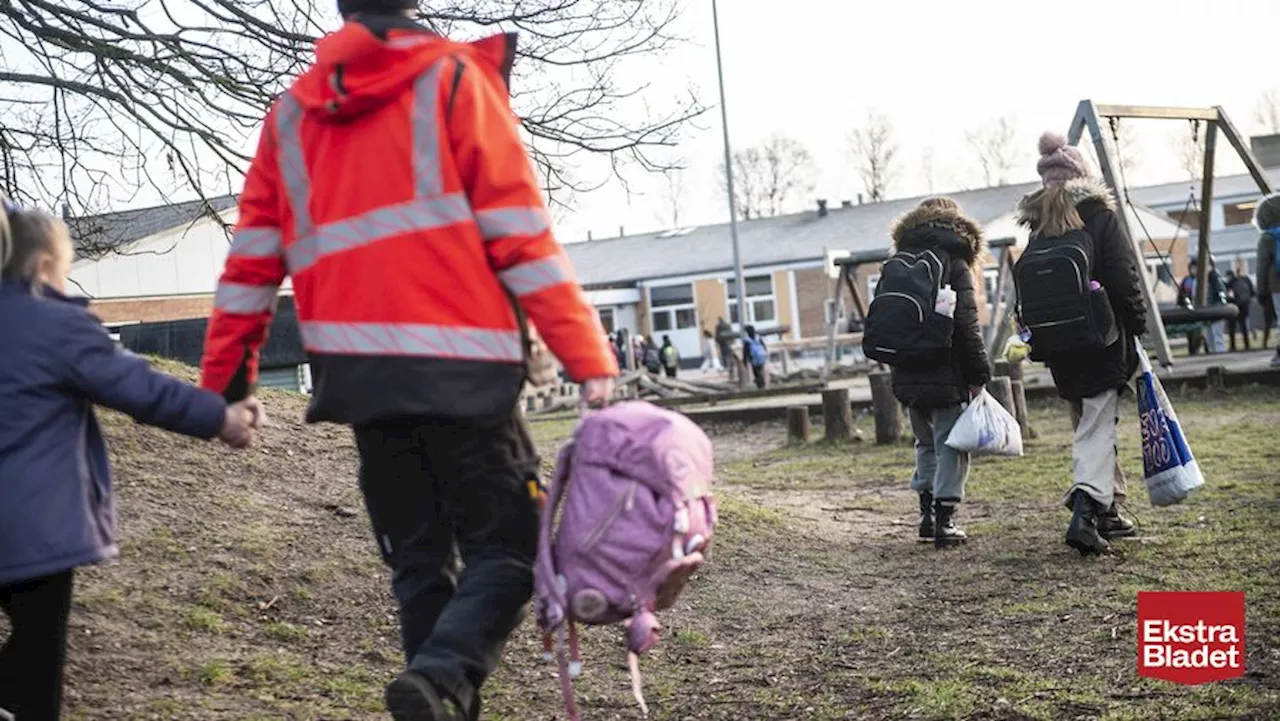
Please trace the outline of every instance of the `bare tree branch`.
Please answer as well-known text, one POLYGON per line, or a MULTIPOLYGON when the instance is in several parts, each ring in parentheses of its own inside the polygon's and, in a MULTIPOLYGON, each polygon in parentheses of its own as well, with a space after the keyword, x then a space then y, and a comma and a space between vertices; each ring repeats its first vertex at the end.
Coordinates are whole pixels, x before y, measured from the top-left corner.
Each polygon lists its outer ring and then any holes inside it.
MULTIPOLYGON (((246 153, 268 107, 310 63, 314 41, 337 17, 331 0, 0 0, 0 166, 5 190, 25 203, 68 208, 79 217, 112 210, 144 193, 173 201, 194 195, 205 200, 228 188, 247 163, 246 153)), ((632 61, 661 57, 683 40, 673 33, 682 3, 677 0, 441 0, 420 13, 422 24, 460 40, 508 30, 520 36, 512 83, 514 101, 552 207, 563 210, 577 193, 589 191, 607 180, 572 173, 581 157, 605 157, 609 172, 625 181, 631 171, 660 172, 671 166, 661 158, 704 107, 691 90, 659 91, 635 79, 632 61)))
MULTIPOLYGON (((794 139, 775 133, 759 145, 735 152, 733 156, 733 174, 735 201, 739 217, 745 219, 775 216, 788 210, 798 195, 812 191, 814 184, 815 166, 812 156, 804 145, 794 139)), ((722 162, 720 172, 722 191, 726 186, 727 176, 722 162)))
POLYGON ((868 114, 865 126, 850 131, 848 138, 849 149, 855 163, 857 171, 872 202, 884 201, 889 188, 898 176, 898 148, 895 142, 892 121, 886 116, 872 109, 868 114))
POLYGON ((1173 137, 1172 144, 1181 169, 1190 181, 1198 181, 1202 179, 1204 169, 1205 157, 1203 135, 1204 128, 1197 121, 1191 121, 1184 129, 1173 137))
POLYGON ((1007 184, 1010 180, 1010 174, 1022 161, 1016 125, 1012 117, 1002 116, 986 127, 966 133, 966 139, 975 153, 982 173, 982 182, 984 187, 993 187, 1007 184))
POLYGON ((1273 134, 1280 133, 1280 91, 1276 88, 1267 89, 1258 99, 1255 108, 1255 119, 1263 132, 1273 134))

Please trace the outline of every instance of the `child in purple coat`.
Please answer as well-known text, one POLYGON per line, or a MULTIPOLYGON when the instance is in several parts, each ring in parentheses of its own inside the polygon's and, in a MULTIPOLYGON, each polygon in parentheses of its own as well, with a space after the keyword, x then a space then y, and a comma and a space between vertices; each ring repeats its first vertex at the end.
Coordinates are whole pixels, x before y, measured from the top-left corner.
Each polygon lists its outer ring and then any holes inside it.
POLYGON ((255 401, 228 406, 221 397, 152 370, 144 360, 119 349, 87 308, 87 301, 66 296, 67 277, 74 255, 68 229, 60 220, 40 211, 19 208, 0 195, 0 399, 0 608, 9 618, 12 633, 0 648, 0 718, 49 721, 59 718, 68 615, 71 603, 74 569, 117 556, 115 512, 107 450, 93 408, 96 403, 119 410, 141 422, 202 439, 218 438, 239 449, 251 443, 262 416, 255 401))

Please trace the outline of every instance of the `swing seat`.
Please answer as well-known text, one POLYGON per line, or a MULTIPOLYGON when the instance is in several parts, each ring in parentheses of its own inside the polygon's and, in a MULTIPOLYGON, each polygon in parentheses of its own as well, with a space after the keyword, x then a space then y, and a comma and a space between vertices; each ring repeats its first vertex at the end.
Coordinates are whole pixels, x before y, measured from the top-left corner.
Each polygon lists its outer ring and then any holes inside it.
POLYGON ((1159 308, 1161 317, 1165 326, 1198 325, 1212 323, 1225 320, 1231 320, 1236 318, 1238 314, 1238 308, 1232 304, 1194 308, 1189 308, 1173 304, 1161 304, 1159 308))

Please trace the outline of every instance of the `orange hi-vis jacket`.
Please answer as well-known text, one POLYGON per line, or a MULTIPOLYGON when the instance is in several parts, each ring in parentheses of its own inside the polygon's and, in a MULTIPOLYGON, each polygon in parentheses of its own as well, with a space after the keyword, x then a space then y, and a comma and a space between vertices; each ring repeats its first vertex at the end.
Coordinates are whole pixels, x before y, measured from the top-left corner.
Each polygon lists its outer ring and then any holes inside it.
POLYGON ((232 396, 247 393, 256 380, 258 358, 283 278, 291 275, 302 341, 311 362, 314 390, 306 420, 358 424, 409 414, 495 420, 511 416, 526 376, 523 311, 575 381, 618 375, 597 315, 578 284, 572 266, 552 234, 549 217, 509 105, 507 83, 515 35, 498 36, 471 44, 454 43, 400 20, 379 29, 374 19, 350 22, 318 43, 316 64, 285 93, 269 113, 240 200, 240 214, 205 340, 202 386, 232 396))

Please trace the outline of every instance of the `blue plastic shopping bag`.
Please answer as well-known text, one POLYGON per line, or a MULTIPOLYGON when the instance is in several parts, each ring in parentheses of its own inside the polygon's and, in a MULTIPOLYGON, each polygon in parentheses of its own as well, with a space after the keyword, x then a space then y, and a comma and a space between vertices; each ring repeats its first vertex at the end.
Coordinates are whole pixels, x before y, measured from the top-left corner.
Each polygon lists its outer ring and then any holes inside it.
POLYGON ((1196 488, 1204 485, 1204 479, 1183 433, 1175 412, 1160 382, 1153 371, 1147 355, 1139 342, 1138 347, 1141 369, 1137 384, 1138 400, 1141 424, 1144 473, 1151 503, 1155 506, 1167 506, 1181 502, 1196 488))

